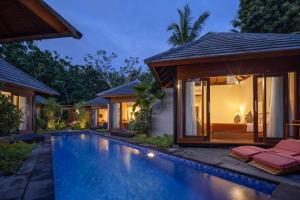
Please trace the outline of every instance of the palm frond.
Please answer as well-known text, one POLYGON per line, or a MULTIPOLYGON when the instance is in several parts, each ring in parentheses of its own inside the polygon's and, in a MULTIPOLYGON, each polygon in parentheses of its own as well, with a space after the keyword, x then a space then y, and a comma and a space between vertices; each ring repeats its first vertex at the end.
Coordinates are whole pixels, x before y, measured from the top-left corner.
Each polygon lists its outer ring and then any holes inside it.
POLYGON ((201 15, 198 18, 195 22, 191 30, 191 33, 189 39, 188 43, 189 42, 190 42, 196 39, 199 35, 202 29, 202 27, 207 19, 210 15, 211 14, 207 11, 205 12, 201 15))

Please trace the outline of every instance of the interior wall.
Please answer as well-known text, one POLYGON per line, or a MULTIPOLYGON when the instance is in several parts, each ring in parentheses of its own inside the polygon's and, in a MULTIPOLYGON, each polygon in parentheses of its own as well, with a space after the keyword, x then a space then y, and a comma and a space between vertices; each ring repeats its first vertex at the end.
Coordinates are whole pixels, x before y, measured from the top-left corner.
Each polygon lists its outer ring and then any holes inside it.
POLYGON ((239 84, 227 85, 211 85, 210 90, 210 117, 211 123, 234 123, 234 118, 236 113, 240 113, 242 117, 241 118, 241 122, 245 122, 245 116, 250 110, 253 115, 253 78, 252 76, 241 82, 239 84))
POLYGON ((107 123, 108 119, 108 111, 105 107, 105 109, 103 108, 99 108, 98 111, 98 122, 101 123, 107 123))
POLYGON ((122 122, 127 123, 132 119, 134 118, 133 107, 134 103, 132 102, 124 102, 126 103, 122 103, 122 122))

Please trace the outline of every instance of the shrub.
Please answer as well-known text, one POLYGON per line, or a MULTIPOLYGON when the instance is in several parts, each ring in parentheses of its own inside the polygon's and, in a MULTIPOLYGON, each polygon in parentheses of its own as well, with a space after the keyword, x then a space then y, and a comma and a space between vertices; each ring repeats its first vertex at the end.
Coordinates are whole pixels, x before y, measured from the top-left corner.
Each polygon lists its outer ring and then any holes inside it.
POLYGON ((135 117, 135 119, 129 122, 128 127, 129 130, 136 133, 146 133, 148 129, 148 116, 146 112, 141 110, 138 111, 134 113, 135 117))
POLYGON ((134 135, 133 140, 140 143, 151 144, 156 146, 160 148, 169 148, 173 143, 173 137, 168 135, 160 136, 149 136, 143 134, 139 134, 135 136, 134 135))
POLYGON ((72 129, 75 130, 82 130, 86 128, 82 127, 84 128, 81 127, 79 122, 76 122, 72 124, 72 129))
POLYGON ((47 129, 51 130, 55 130, 55 127, 56 123, 60 121, 60 119, 59 114, 61 106, 57 103, 56 99, 52 98, 49 98, 47 104, 45 106, 44 110, 44 114, 47 120, 47 129))
POLYGON ((37 127, 41 129, 46 129, 47 127, 47 121, 44 119, 40 117, 38 117, 36 123, 37 121, 37 127))
POLYGON ((0 95, 0 136, 8 136, 8 135, 12 136, 18 132, 19 127, 21 123, 22 113, 10 100, 9 98, 3 95, 0 95))
POLYGON ((84 103, 80 102, 82 103, 79 103, 75 104, 75 119, 77 122, 71 127, 78 130, 80 130, 85 129, 89 127, 89 121, 90 113, 87 111, 86 110, 84 106, 84 103))
POLYGON ((22 142, 17 142, 19 143, 9 144, 0 144, 0 171, 1 171, 6 174, 11 174, 17 172, 17 170, 21 167, 23 163, 27 158, 30 154, 34 146, 33 144, 29 144, 22 142))
POLYGON ((61 121, 60 122, 56 122, 55 125, 54 124, 56 130, 62 130, 66 128, 66 126, 65 122, 61 121))

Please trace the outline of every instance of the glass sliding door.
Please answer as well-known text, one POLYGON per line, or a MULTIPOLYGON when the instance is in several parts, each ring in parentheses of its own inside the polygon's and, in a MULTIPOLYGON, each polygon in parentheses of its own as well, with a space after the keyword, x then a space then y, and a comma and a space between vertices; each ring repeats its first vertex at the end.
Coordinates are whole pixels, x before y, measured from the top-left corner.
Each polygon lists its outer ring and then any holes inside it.
MULTIPOLYGON (((180 101, 177 102, 181 105, 178 105, 178 110, 182 110, 182 122, 180 128, 182 132, 182 137, 194 137, 201 138, 201 140, 208 138, 208 118, 209 120, 208 113, 208 92, 209 88, 208 85, 208 81, 204 79, 195 79, 186 81, 181 85, 183 86, 182 97, 180 101)), ((181 95, 181 92, 177 93, 181 95)))
POLYGON ((279 76, 280 77, 266 77, 266 137, 269 138, 283 138, 284 136, 284 90, 283 86, 284 82, 283 77, 279 76))
POLYGON ((22 113, 22 117, 21 121, 22 121, 20 126, 20 130, 27 130, 28 118, 28 113, 29 115, 28 111, 29 111, 28 107, 27 98, 23 96, 19 96, 19 108, 22 113))
POLYGON ((255 87, 254 101, 255 113, 255 129, 256 133, 255 138, 257 142, 265 141, 268 139, 285 138, 285 130, 284 125, 286 122, 286 112, 288 109, 286 105, 286 88, 288 88, 287 83, 287 75, 268 75, 266 76, 257 76, 254 81, 255 87))

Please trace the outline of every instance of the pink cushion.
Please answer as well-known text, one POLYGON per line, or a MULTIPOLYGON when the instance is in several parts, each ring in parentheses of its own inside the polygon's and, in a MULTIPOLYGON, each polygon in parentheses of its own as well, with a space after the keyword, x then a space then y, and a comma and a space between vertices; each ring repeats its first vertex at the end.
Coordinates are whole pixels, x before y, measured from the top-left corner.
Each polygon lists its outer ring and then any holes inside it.
POLYGON ((275 148, 277 148, 292 152, 297 152, 295 153, 300 154, 300 143, 299 141, 290 139, 291 140, 281 140, 276 146, 275 144, 275 148))
POLYGON ((270 148, 269 150, 275 153, 276 153, 288 156, 293 156, 299 154, 297 152, 285 150, 286 149, 282 149, 275 147, 274 148, 270 148))
POLYGON ((242 157, 249 158, 250 158, 254 155, 264 151, 265 149, 253 146, 238 146, 240 147, 236 147, 232 149, 231 150, 232 153, 242 157))
POLYGON ((253 160, 264 165, 277 169, 285 169, 291 167, 297 166, 298 164, 298 163, 295 159, 280 155, 271 153, 269 152, 264 152, 253 156, 253 160))

